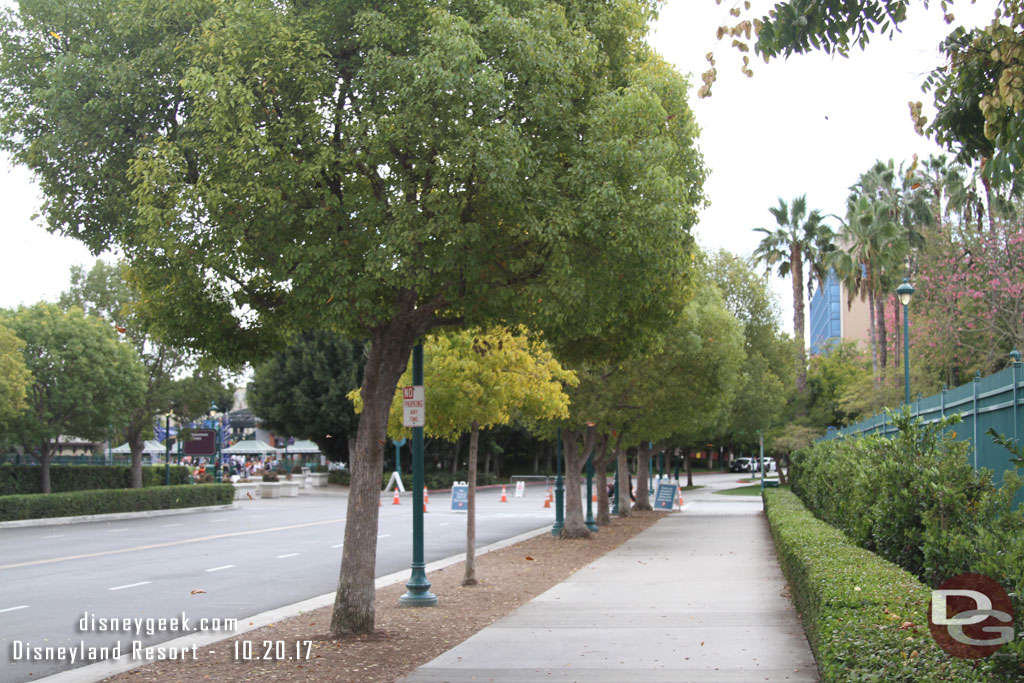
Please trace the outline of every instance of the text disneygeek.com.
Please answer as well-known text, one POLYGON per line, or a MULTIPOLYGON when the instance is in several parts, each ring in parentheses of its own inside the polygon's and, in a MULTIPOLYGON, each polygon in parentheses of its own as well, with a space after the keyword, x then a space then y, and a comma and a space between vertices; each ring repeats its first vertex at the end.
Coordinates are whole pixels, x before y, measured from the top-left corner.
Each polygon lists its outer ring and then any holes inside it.
MULTIPOLYGON (((172 647, 165 645, 146 646, 139 640, 105 646, 88 645, 83 641, 66 645, 40 645, 27 641, 13 640, 11 644, 11 658, 12 662, 29 661, 58 661, 71 663, 92 662, 119 658, 126 655, 133 660, 147 661, 197 659, 197 645, 172 647)), ((193 620, 183 612, 178 616, 167 618, 123 618, 101 617, 86 611, 77 623, 77 632, 124 633, 136 636, 151 636, 166 632, 177 636, 186 633, 219 631, 229 633, 234 631, 238 620, 231 618, 202 618, 193 620)))

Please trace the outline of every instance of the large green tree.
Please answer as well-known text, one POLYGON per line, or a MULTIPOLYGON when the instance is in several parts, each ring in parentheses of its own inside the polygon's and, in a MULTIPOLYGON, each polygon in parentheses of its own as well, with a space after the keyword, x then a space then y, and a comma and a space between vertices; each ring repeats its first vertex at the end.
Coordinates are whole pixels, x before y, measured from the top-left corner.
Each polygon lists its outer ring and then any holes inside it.
POLYGON ((658 7, 654 0, 610 4, 562 0, 489 0, 294 3, 137 0, 98 0, 85 5, 30 1, 4 16, 0 65, 0 144, 35 172, 46 197, 43 212, 51 229, 79 237, 96 250, 113 244, 126 253, 149 315, 170 338, 239 362, 288 340, 296 331, 329 330, 369 342, 342 560, 331 633, 372 632, 379 487, 388 407, 415 341, 441 324, 527 324, 568 357, 621 352, 672 318, 663 288, 683 278, 704 176, 685 79, 649 49, 643 39, 658 7))
POLYGON ((253 379, 248 388, 247 398, 254 412, 263 420, 266 427, 289 435, 312 440, 331 461, 347 461, 354 452, 358 420, 347 394, 360 386, 365 362, 365 344, 347 340, 333 332, 317 331, 304 333, 291 345, 255 368, 253 379))
POLYGON ((78 307, 65 312, 56 305, 42 303, 3 313, 0 320, 23 340, 25 361, 35 380, 28 390, 28 410, 8 423, 10 433, 41 465, 41 491, 50 493, 50 462, 59 437, 65 435, 96 440, 108 439, 111 429, 120 429, 128 421, 131 409, 141 400, 145 389, 144 371, 131 345, 117 340, 115 331, 100 319, 86 316, 78 307))
POLYGON ((133 488, 142 488, 142 455, 145 439, 150 438, 158 415, 173 409, 179 420, 188 421, 207 416, 211 402, 215 402, 222 411, 230 410, 231 406, 225 396, 231 393, 220 370, 204 362, 200 368, 199 358, 185 347, 166 343, 149 333, 146 319, 139 311, 139 291, 130 283, 125 262, 110 264, 98 259, 89 270, 77 265, 71 268, 69 289, 61 294, 60 305, 67 310, 73 307, 81 308, 89 315, 102 319, 132 345, 143 366, 146 377, 146 389, 141 399, 130 406, 124 432, 131 454, 131 484, 133 488))
POLYGON ((804 289, 806 284, 809 297, 813 289, 812 275, 818 282, 823 281, 825 273, 824 254, 831 250, 832 231, 824 224, 821 212, 816 209, 808 211, 806 195, 794 198, 790 204, 779 197, 778 206, 768 209, 777 222, 774 228, 754 228, 764 235, 754 253, 755 261, 765 266, 768 272, 774 267, 779 277, 790 277, 792 282, 793 312, 793 329, 796 351, 795 356, 797 401, 801 401, 806 391, 806 366, 804 289))

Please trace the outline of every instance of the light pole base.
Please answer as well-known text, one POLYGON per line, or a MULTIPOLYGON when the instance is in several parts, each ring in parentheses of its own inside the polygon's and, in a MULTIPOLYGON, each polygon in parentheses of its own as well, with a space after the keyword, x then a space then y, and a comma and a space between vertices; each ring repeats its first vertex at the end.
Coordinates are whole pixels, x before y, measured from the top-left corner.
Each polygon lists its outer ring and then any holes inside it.
POLYGON ((406 607, 429 607, 436 606, 438 602, 437 596, 430 591, 431 584, 426 578, 425 572, 423 567, 412 567, 412 575, 406 586, 408 592, 400 597, 399 602, 399 606, 406 607))

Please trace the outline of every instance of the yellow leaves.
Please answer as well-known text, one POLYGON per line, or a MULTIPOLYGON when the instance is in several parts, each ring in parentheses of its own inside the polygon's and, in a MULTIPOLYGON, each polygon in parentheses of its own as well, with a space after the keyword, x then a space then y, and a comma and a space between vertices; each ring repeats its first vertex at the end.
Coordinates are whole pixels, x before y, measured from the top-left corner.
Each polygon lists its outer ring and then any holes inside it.
POLYGON ((49 31, 48 34, 58 40, 62 40, 62 36, 58 33, 53 31, 49 31))

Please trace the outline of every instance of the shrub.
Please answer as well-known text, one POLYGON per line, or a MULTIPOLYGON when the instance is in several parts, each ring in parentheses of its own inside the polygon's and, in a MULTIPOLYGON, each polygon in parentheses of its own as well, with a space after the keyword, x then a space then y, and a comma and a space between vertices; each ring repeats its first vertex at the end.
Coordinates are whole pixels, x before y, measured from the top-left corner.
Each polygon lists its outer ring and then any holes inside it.
POLYGON ((350 484, 350 472, 347 470, 329 470, 328 482, 329 484, 344 485, 346 486, 350 484))
POLYGON ((931 637, 926 619, 931 590, 907 571, 852 543, 842 532, 815 518, 793 493, 783 488, 764 490, 765 507, 780 564, 790 586, 794 602, 800 614, 823 681, 991 681, 992 660, 976 664, 948 656, 931 637))
POLYGON ((279 479, 278 473, 275 471, 268 471, 263 473, 262 477, 262 481, 267 482, 277 482, 279 479))
MULTIPOLYGON (((90 465, 56 464, 50 466, 51 493, 85 490, 127 488, 131 485, 130 467, 122 465, 90 465)), ((41 466, 34 464, 0 464, 0 495, 25 494, 41 493, 41 466)), ((142 466, 142 487, 165 485, 165 465, 150 466, 142 466)), ((171 465, 171 485, 189 484, 189 473, 187 467, 171 465)))
POLYGON ((0 497, 0 521, 4 521, 154 510, 230 504, 234 496, 233 487, 229 484, 215 484, 206 486, 186 485, 137 489, 107 489, 44 494, 13 495, 0 497))

